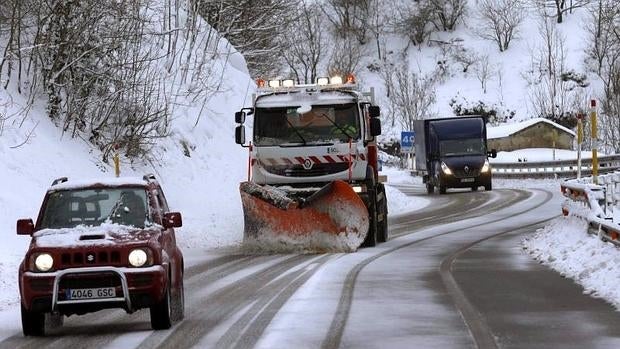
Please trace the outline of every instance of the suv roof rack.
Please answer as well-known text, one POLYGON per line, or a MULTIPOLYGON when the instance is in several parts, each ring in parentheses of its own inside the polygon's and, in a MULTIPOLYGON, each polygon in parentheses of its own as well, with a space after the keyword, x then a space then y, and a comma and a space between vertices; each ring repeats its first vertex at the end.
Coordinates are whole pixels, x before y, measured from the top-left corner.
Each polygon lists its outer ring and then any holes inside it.
POLYGON ((56 179, 52 182, 52 186, 62 183, 69 181, 67 177, 61 177, 56 179))

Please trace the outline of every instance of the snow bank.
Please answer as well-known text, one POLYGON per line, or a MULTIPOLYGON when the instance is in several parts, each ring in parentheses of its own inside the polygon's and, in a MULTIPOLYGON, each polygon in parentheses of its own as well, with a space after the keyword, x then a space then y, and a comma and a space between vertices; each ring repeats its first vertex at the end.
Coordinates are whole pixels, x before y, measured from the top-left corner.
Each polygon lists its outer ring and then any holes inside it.
POLYGON ((589 294, 595 297, 604 299, 620 310, 620 288, 617 287, 620 282, 620 254, 617 247, 610 243, 603 242, 597 237, 587 233, 587 224, 584 220, 570 216, 556 219, 549 225, 522 241, 523 246, 532 257, 554 269, 563 275, 572 279, 584 287, 584 294, 589 294))

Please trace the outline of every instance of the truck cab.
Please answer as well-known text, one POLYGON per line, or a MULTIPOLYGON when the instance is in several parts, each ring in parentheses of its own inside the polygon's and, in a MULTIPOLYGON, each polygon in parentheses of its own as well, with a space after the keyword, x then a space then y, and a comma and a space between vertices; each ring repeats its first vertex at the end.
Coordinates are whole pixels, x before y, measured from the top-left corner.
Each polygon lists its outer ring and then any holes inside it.
POLYGON ((416 167, 423 175, 423 180, 429 194, 433 192, 435 187, 439 188, 440 194, 445 194, 448 188, 470 188, 475 191, 482 186, 487 190, 492 190, 492 180, 491 167, 487 158, 496 156, 496 150, 487 151, 486 123, 483 117, 476 116, 472 117, 462 117, 420 120, 414 124, 416 135, 415 145, 416 151, 416 167))
MULTIPOLYGON (((239 124, 236 129, 236 143, 249 148, 249 180, 253 183, 278 187, 295 196, 309 197, 326 184, 339 180, 349 184, 373 212, 371 216, 376 215, 377 190, 381 191, 380 197, 385 198, 383 185, 378 182, 378 167, 375 137, 381 133, 380 108, 374 105, 374 91, 360 92, 351 75, 344 81, 341 77, 319 78, 316 84, 297 85, 291 80, 257 81, 258 90, 253 99, 253 105, 236 113, 235 120, 239 124), (249 115, 252 119, 252 141, 246 144, 244 122, 249 115)), ((379 213, 379 225, 387 224, 387 208, 380 208, 379 213)))

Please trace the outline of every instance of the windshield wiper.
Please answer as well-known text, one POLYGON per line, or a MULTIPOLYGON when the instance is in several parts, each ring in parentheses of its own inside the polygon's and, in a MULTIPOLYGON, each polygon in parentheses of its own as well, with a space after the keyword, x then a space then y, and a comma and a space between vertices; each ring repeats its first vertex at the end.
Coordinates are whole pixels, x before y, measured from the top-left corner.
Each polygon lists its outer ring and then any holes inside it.
POLYGON ((302 141, 304 146, 305 146, 307 142, 306 141, 302 135, 296 127, 292 124, 288 118, 286 118, 286 120, 289 126, 294 130, 297 135, 302 141))
POLYGON ((333 120, 326 114, 324 113, 320 113, 319 115, 324 117, 332 123, 336 128, 345 135, 346 135, 348 139, 353 139, 353 138, 343 127, 338 124, 333 120))

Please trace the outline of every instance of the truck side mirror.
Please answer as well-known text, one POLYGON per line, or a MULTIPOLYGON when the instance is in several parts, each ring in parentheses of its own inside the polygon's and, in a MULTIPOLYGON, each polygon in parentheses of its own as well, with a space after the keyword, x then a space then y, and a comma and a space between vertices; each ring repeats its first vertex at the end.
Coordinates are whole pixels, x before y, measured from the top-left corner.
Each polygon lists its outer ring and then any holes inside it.
POLYGON ((378 118, 380 115, 380 107, 378 106, 369 106, 369 113, 371 118, 378 118))
POLYGON ((492 158, 496 158, 497 157, 497 153, 496 149, 491 149, 491 151, 487 153, 488 156, 492 158))
POLYGON ((245 122, 246 114, 244 111, 239 111, 235 113, 235 122, 239 124, 243 124, 245 122))
POLYGON ((164 214, 163 221, 163 226, 165 229, 172 228, 181 227, 182 225, 182 217, 181 213, 177 212, 169 212, 164 214))
POLYGON ((374 117, 370 119, 370 133, 372 137, 377 136, 381 134, 381 122, 379 118, 374 117))
POLYGON ((242 125, 240 125, 235 128, 235 140, 237 144, 244 145, 245 143, 245 127, 242 125))
POLYGON ((16 228, 18 236, 19 235, 32 235, 34 231, 34 224, 32 219, 19 219, 17 222, 16 228))

